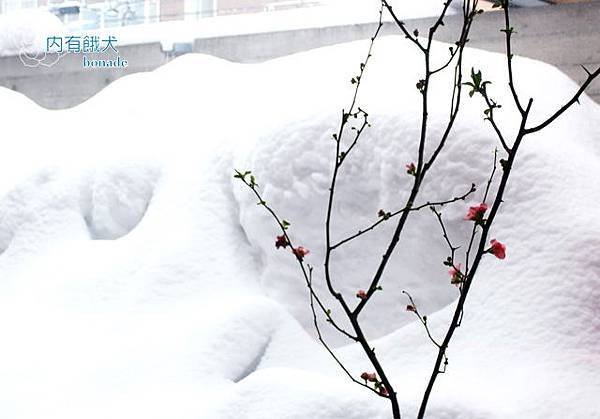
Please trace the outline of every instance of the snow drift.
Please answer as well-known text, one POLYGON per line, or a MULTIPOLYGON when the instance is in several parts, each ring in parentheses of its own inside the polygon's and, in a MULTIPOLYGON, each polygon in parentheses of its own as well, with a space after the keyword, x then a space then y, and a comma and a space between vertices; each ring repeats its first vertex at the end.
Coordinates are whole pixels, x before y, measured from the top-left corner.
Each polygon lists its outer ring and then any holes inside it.
MULTIPOLYGON (((350 81, 366 52, 367 43, 359 42, 311 51, 259 64, 235 64, 201 55, 186 55, 153 72, 122 77, 83 105, 64 111, 44 111, 10 90, 0 90, 5 115, 0 160, 0 332, 0 410, 2 418, 201 418, 220 419, 309 418, 389 418, 388 404, 349 382, 313 338, 307 291, 288 252, 274 250, 275 226, 244 187, 232 180, 233 168, 253 169, 267 200, 292 223, 291 235, 310 250, 309 262, 321 267, 324 207, 333 150, 330 138, 351 95, 350 81)), ((524 142, 493 236, 508 244, 507 260, 485 259, 468 301, 464 321, 449 349, 450 369, 436 384, 428 418, 599 418, 600 316, 599 218, 594 204, 600 200, 600 107, 585 97, 552 127, 524 142)), ((397 209, 409 190, 404 164, 415 159, 419 116, 418 102, 419 54, 400 37, 386 37, 377 42, 358 102, 372 115, 373 126, 344 170, 334 215, 334 233, 340 238, 375 219, 379 208, 397 209)), ((433 362, 434 350, 404 305, 401 290, 411 291, 438 337, 444 332, 457 295, 441 262, 447 254, 434 217, 428 211, 414 214, 401 246, 383 280, 384 290, 362 316, 368 332, 398 391, 405 417, 413 418, 433 362)), ((423 200, 446 198, 466 191, 472 182, 481 185, 489 175, 496 138, 482 119, 482 103, 465 98, 464 107, 447 147, 420 195, 423 200)), ((520 57, 514 61, 518 86, 524 97, 534 96, 533 121, 543 119, 577 88, 575 84, 553 67, 520 57)), ((337 252, 334 264, 336 286, 349 298, 366 285, 390 232, 384 228, 337 252)), ((518 121, 507 92, 503 56, 469 49, 467 67, 481 68, 495 98, 504 105, 499 115, 501 126, 514 133, 518 121)), ((434 142, 447 118, 449 77, 435 81, 429 145, 434 142)), ((323 327, 352 372, 358 376, 367 366, 360 350, 323 327)), ((443 210, 450 233, 457 242, 468 236, 464 203, 443 210)), ((441 61, 448 46, 436 43, 441 61)), ((317 290, 323 290, 322 278, 316 269, 317 290)))

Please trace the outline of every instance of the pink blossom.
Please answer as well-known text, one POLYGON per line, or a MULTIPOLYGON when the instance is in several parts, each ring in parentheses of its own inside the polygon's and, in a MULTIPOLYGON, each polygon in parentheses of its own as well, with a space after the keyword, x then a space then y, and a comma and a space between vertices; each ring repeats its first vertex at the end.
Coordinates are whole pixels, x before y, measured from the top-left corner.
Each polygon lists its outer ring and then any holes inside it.
POLYGON ((387 390, 387 389, 383 383, 379 385, 379 391, 380 395, 384 396, 388 396, 389 394, 387 390))
POLYGON ((456 269, 453 265, 448 271, 451 277, 451 283, 454 284, 458 284, 462 282, 463 276, 462 272, 460 271, 461 267, 460 263, 456 269))
POLYGON ((496 240, 497 239, 493 239, 489 242, 491 243, 491 247, 489 250, 489 252, 496 256, 496 257, 500 259, 504 259, 506 256, 506 246, 502 243, 496 240))
POLYGON ((376 373, 370 373, 364 372, 361 374, 361 378, 367 381, 374 382, 378 381, 377 380, 376 373))
POLYGON ((411 175, 415 175, 416 173, 416 167, 414 163, 414 162, 409 163, 411 164, 406 164, 407 173, 411 175))
POLYGON ((358 290, 357 294, 356 292, 356 297, 363 300, 367 298, 367 294, 364 290, 360 289, 362 290, 358 290))
POLYGON ((308 255, 310 253, 309 250, 301 246, 298 247, 293 249, 292 250, 293 254, 301 261, 303 260, 304 256, 308 255))
POLYGON ((488 208, 487 204, 483 203, 479 204, 479 205, 470 207, 467 214, 464 219, 466 220, 475 221, 479 221, 483 220, 483 217, 485 213, 488 208))

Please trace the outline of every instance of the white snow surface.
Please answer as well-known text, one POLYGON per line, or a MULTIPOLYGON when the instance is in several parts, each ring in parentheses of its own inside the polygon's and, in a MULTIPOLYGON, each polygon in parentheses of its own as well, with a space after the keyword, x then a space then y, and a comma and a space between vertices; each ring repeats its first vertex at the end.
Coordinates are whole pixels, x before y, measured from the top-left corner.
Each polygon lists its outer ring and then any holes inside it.
MULTIPOLYGON (((249 191, 232 177, 233 169, 252 169, 268 203, 291 222, 291 238, 312 250, 306 260, 314 266, 316 290, 325 295, 322 269, 325 204, 334 148, 330 138, 352 94, 351 79, 369 47, 364 41, 305 52, 259 64, 235 64, 204 55, 185 55, 152 72, 123 77, 77 108, 48 112, 11 90, 0 89, 4 113, 0 173, 0 416, 5 419, 81 418, 333 419, 391 418, 389 404, 349 381, 315 340, 306 288, 291 253, 273 247, 277 228, 249 191)), ((506 260, 485 257, 468 300, 464 319, 449 348, 449 367, 436 383, 427 417, 436 419, 523 418, 600 418, 600 261, 600 220, 596 204, 600 199, 600 108, 587 97, 544 132, 525 139, 492 236, 508 245, 506 260)), ((342 170, 333 217, 334 236, 339 239, 376 219, 378 209, 399 209, 411 183, 403 165, 416 159, 419 110, 420 53, 400 37, 384 37, 376 43, 358 103, 371 114, 372 125, 342 170)), ((433 364, 435 351, 415 317, 406 311, 402 290, 410 291, 438 339, 442 337, 458 296, 442 263, 448 253, 433 215, 427 210, 413 214, 382 283, 383 289, 360 317, 398 393, 404 418, 414 417, 433 364)), ((489 175, 496 139, 482 118, 482 102, 466 97, 456 127, 422 191, 420 202, 463 194, 473 182, 481 187, 489 175)), ((337 251, 333 260, 334 284, 353 305, 357 288, 366 288, 390 235, 390 228, 382 228, 337 251)), ((540 122, 577 89, 575 83, 551 66, 528 59, 515 58, 516 84, 523 98, 534 97, 532 119, 540 122)), ((466 68, 481 68, 494 98, 504 105, 497 117, 511 139, 519 120, 507 92, 504 59, 496 54, 468 49, 466 68)), ((429 153, 447 120, 449 74, 433 83, 429 153)), ((360 348, 340 337, 323 321, 322 329, 354 376, 370 369, 360 348)), ((450 235, 457 244, 466 241, 471 224, 463 220, 468 205, 480 201, 480 195, 442 210, 450 235)), ((435 43, 439 63, 449 46, 435 43)), ((335 303, 324 296, 335 317, 341 318, 335 303)))

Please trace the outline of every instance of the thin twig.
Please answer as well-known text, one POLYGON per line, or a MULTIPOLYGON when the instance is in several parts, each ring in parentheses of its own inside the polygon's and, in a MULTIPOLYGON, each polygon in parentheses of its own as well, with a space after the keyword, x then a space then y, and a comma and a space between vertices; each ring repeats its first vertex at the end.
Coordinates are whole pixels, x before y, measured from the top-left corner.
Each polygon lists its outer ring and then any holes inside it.
MULTIPOLYGON (((258 185, 253 182, 248 181, 246 177, 240 172, 236 170, 237 176, 247 186, 248 186, 258 199, 258 204, 264 207, 273 218, 277 224, 285 238, 288 245, 293 249, 295 248, 288 234, 287 229, 283 222, 276 213, 266 202, 258 190, 258 185)), ((302 258, 296 255, 296 259, 303 274, 306 283, 312 295, 320 308, 326 316, 329 323, 338 331, 353 341, 357 341, 357 337, 352 335, 347 332, 337 324, 331 315, 330 310, 326 308, 312 287, 310 282, 308 273, 302 258)))
POLYGON ((510 4, 510 0, 503 0, 503 5, 505 21, 505 28, 501 30, 505 33, 507 66, 509 81, 509 87, 513 97, 516 106, 522 116, 524 116, 525 111, 522 106, 515 87, 512 64, 513 57, 511 41, 512 35, 514 31, 510 24, 510 15, 509 10, 510 4))
POLYGON ((408 39, 412 42, 424 53, 427 52, 425 48, 418 40, 417 36, 413 36, 406 27, 405 23, 398 18, 393 9, 386 0, 382 0, 382 3, 388 11, 394 21, 403 33, 407 39, 408 39))
POLYGON ((427 323, 427 317, 420 314, 416 305, 411 295, 407 291, 403 290, 402 292, 407 296, 410 302, 409 308, 406 308, 415 314, 423 325, 430 340, 436 347, 440 348, 440 344, 434 339, 430 331, 429 327, 427 323))
POLYGON ((464 201, 467 197, 476 191, 475 185, 473 183, 467 192, 460 196, 443 201, 428 202, 424 204, 410 208, 406 207, 400 210, 393 212, 391 212, 382 217, 376 222, 352 235, 340 241, 331 247, 332 251, 346 243, 353 240, 374 229, 379 225, 400 214, 406 211, 418 211, 426 207, 437 206, 442 206, 462 200, 464 201))
POLYGON ((600 66, 597 70, 592 73, 588 73, 588 77, 571 99, 567 102, 557 111, 551 116, 542 123, 533 127, 525 129, 525 134, 530 134, 541 130, 550 124, 554 121, 575 103, 579 101, 579 98, 584 92, 587 88, 600 74, 600 66))
MULTIPOLYGON (((324 339, 321 333, 318 321, 314 304, 314 292, 310 291, 310 305, 313 317, 313 321, 315 329, 317 333, 318 339, 338 365, 349 378, 355 383, 367 388, 372 391, 379 396, 381 396, 379 392, 362 382, 358 381, 349 371, 344 365, 324 339)), ((313 290, 312 283, 312 273, 313 269, 312 266, 308 265, 309 271, 309 289, 313 290)))

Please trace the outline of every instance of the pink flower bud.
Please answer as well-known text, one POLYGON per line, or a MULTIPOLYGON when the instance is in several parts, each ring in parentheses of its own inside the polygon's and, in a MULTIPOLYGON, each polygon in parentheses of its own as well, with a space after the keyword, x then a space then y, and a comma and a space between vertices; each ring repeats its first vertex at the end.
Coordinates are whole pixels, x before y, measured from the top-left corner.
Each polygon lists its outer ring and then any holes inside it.
POLYGON ((380 395, 385 396, 389 396, 389 394, 384 384, 382 382, 379 387, 379 391, 380 395))
POLYGON ((304 256, 308 255, 310 253, 309 250, 301 246, 298 247, 293 249, 292 250, 293 254, 301 261, 303 260, 304 256))
POLYGON ((461 267, 460 263, 456 269, 454 266, 449 269, 449 273, 451 277, 451 284, 458 284, 462 282, 463 280, 463 275, 461 271, 460 272, 461 267))
POLYGON ((377 381, 376 373, 370 373, 364 372, 361 374, 361 378, 366 381, 375 382, 377 381))
POLYGON ((356 292, 356 297, 363 300, 367 298, 367 294, 364 290, 360 289, 362 290, 358 290, 357 294, 356 292))
POLYGON ((288 245, 289 244, 284 234, 280 236, 277 236, 276 239, 275 245, 278 250, 281 247, 286 248, 288 245))
POLYGON ((491 253, 500 259, 504 259, 506 256, 506 246, 500 242, 499 243, 496 239, 492 239, 490 242, 491 244, 491 248, 489 249, 490 253, 491 253))

